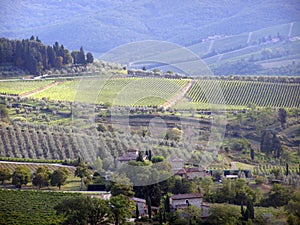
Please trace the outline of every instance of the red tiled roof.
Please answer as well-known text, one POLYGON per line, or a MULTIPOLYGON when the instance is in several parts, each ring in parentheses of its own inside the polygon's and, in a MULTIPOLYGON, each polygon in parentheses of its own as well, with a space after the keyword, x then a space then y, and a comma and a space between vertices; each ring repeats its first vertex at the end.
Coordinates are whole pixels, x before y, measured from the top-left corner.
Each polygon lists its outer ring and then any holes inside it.
POLYGON ((203 170, 197 167, 193 168, 188 168, 186 169, 187 173, 192 172, 202 172, 203 170))
POLYGON ((175 175, 178 174, 186 174, 186 170, 183 168, 179 169, 176 173, 175 171, 175 175))
POLYGON ((120 161, 127 161, 136 160, 137 157, 135 153, 134 155, 131 151, 130 153, 126 153, 128 154, 122 156, 117 159, 120 161))
POLYGON ((197 194, 180 194, 174 195, 169 198, 172 198, 174 200, 186 199, 201 198, 204 196, 200 193, 195 193, 197 194))

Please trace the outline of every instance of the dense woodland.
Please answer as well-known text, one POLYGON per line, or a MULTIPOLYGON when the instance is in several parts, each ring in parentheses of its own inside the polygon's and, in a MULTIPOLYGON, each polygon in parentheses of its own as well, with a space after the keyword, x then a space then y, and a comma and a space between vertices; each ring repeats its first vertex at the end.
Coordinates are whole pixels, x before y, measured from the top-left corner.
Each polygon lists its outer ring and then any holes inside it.
POLYGON ((82 46, 79 51, 73 51, 71 52, 62 45, 57 42, 52 46, 48 46, 42 43, 40 39, 37 37, 32 36, 30 39, 16 40, 11 40, 4 38, 0 38, 0 65, 13 65, 19 68, 26 70, 31 74, 36 75, 40 75, 51 69, 60 69, 64 66, 80 65, 84 65, 93 62, 93 55, 89 51, 86 55, 82 46))

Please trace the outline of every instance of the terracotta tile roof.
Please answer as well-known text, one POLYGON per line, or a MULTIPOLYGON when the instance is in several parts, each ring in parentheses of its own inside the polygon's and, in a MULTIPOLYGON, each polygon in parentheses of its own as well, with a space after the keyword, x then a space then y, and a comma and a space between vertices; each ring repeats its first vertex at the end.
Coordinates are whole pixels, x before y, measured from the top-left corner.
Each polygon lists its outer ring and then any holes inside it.
POLYGON ((137 156, 137 155, 131 152, 129 153, 128 153, 118 158, 119 161, 127 161, 136 160, 137 156))
POLYGON ((175 172, 175 175, 186 174, 186 170, 183 168, 179 169, 179 170, 175 172))
POLYGON ((200 193, 195 193, 197 194, 180 194, 174 195, 170 197, 172 200, 188 199, 198 198, 202 198, 204 196, 200 193))
POLYGON ((202 172, 203 170, 197 167, 193 168, 187 168, 186 171, 187 173, 192 172, 202 172))

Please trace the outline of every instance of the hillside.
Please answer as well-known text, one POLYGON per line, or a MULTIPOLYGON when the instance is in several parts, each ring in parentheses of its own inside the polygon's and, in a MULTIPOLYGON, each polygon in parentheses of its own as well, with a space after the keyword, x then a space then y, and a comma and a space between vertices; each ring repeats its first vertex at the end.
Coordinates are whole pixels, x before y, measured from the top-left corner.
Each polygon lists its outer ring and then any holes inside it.
POLYGON ((25 38, 32 35, 37 36, 48 45, 57 41, 63 43, 70 49, 78 49, 84 42, 84 47, 89 51, 100 54, 121 44, 142 40, 154 39, 174 42, 185 46, 198 43, 209 36, 218 35, 234 35, 253 31, 272 26, 299 21, 299 14, 300 8, 298 2, 294 0, 285 1, 275 0, 257 1, 243 0, 225 1, 196 1, 190 0, 183 2, 178 0, 174 1, 161 1, 157 0, 151 1, 135 1, 131 0, 121 1, 89 0, 59 1, 53 0, 47 1, 43 0, 34 2, 27 0, 21 1, 0 1, 0 7, 3 13, 0 19, 0 36, 11 38, 25 38))

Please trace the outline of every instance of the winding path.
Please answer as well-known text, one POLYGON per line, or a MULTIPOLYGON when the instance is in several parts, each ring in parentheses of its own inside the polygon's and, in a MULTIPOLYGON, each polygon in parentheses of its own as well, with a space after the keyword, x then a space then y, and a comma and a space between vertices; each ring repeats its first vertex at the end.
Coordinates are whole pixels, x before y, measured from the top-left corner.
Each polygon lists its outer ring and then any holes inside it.
POLYGON ((28 97, 35 94, 42 92, 59 84, 60 83, 62 82, 55 81, 54 82, 43 87, 27 92, 26 92, 22 94, 20 94, 20 97, 23 98, 28 97))
POLYGON ((175 95, 169 99, 163 104, 159 107, 169 108, 175 105, 175 104, 178 100, 182 99, 191 87, 194 81, 188 81, 188 83, 175 95))

